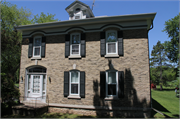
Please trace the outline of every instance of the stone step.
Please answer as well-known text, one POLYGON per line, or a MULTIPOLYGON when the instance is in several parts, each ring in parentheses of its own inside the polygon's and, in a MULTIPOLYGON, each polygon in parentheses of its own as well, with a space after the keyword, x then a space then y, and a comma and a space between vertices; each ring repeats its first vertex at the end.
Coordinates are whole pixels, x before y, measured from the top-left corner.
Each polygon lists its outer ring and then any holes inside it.
POLYGON ((31 106, 22 104, 21 105, 13 106, 12 109, 13 114, 16 115, 30 116, 33 117, 38 114, 42 114, 46 112, 48 112, 48 106, 47 105, 41 106, 39 105, 36 107, 31 106))

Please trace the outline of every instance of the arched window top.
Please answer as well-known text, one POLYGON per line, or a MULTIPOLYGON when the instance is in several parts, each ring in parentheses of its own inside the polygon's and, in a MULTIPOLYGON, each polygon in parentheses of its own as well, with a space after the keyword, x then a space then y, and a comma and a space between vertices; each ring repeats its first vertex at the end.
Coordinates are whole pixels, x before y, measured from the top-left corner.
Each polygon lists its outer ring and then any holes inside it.
POLYGON ((31 67, 33 68, 29 68, 27 69, 28 73, 46 73, 46 68, 42 67, 31 67))
POLYGON ((76 8, 75 12, 78 13, 80 10, 80 8, 76 8))

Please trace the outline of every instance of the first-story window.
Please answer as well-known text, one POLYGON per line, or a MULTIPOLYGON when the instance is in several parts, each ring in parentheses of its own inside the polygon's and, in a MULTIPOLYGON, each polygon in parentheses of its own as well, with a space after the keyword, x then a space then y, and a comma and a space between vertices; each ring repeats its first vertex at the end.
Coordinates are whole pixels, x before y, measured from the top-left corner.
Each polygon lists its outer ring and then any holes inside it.
POLYGON ((79 87, 80 75, 79 77, 80 73, 81 72, 75 71, 71 71, 70 74, 70 90, 69 90, 71 95, 79 95, 79 87))
POLYGON ((118 92, 118 72, 116 71, 107 71, 106 74, 106 95, 107 97, 112 96, 117 96, 118 92))
POLYGON ((117 54, 117 31, 111 30, 110 30, 106 32, 106 53, 109 54, 117 54))
POLYGON ((71 35, 71 40, 70 51, 70 55, 80 55, 80 38, 81 40, 80 35, 79 33, 74 33, 72 34, 71 35))
POLYGON ((73 98, 85 98, 85 72, 83 71, 76 70, 73 70, 69 71, 64 71, 64 97, 73 98))
POLYGON ((35 38, 34 36, 34 40, 33 44, 34 42, 33 47, 33 57, 40 57, 41 55, 41 47, 42 37, 40 36, 36 36, 35 38))

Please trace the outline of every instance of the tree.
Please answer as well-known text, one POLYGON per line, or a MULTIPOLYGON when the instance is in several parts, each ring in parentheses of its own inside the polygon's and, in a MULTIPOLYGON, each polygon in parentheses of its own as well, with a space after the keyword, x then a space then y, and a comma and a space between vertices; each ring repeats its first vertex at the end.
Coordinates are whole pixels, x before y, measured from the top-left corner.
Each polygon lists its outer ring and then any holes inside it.
POLYGON ((166 53, 167 51, 167 56, 169 59, 170 60, 174 63, 178 64, 179 66, 179 15, 178 15, 173 18, 165 22, 165 27, 163 31, 164 33, 165 31, 168 35, 168 37, 172 40, 168 41, 165 41, 164 45, 165 49, 166 53))
POLYGON ((55 13, 54 15, 47 13, 47 15, 42 12, 41 13, 40 17, 38 14, 34 16, 35 17, 31 20, 33 24, 39 23, 43 23, 50 22, 58 21, 58 19, 54 19, 55 13))
MULTIPOLYGON (((31 23, 29 19, 31 16, 31 12, 27 9, 22 9, 24 8, 19 9, 18 10, 16 5, 13 5, 8 2, 2 2, 1 0, 1 72, 4 73, 4 76, 0 78, 2 78, 2 86, 3 85, 7 84, 5 80, 6 79, 8 79, 9 84, 11 81, 9 80, 14 80, 16 79, 16 75, 20 65, 21 45, 21 42, 22 36, 20 32, 16 32, 14 28, 16 26, 22 25, 29 24, 31 23)), ((5 93, 7 92, 3 92, 1 93, 5 93)), ((2 88, 4 86, 0 87, 2 88)))
POLYGON ((150 61, 151 61, 151 66, 160 67, 160 82, 159 80, 161 89, 162 91, 162 83, 163 85, 162 76, 163 71, 162 73, 162 67, 163 65, 167 65, 167 63, 166 52, 165 52, 163 44, 162 45, 160 41, 159 40, 155 46, 153 46, 153 51, 152 49, 150 61))
MULTIPOLYGON (((15 28, 16 27, 20 25, 24 25, 38 23, 42 23, 55 21, 58 19, 54 19, 54 15, 46 15, 43 13, 41 13, 40 17, 34 16, 34 19, 30 10, 23 8, 18 9, 17 6, 10 3, 1 1, 1 27, 1 93, 2 91, 1 96, 2 102, 9 102, 13 101, 14 97, 18 98, 19 94, 19 90, 14 86, 14 82, 19 78, 20 58, 21 54, 21 48, 22 34, 21 32, 17 32, 15 28)), ((9 107, 11 106, 10 104, 9 107)))

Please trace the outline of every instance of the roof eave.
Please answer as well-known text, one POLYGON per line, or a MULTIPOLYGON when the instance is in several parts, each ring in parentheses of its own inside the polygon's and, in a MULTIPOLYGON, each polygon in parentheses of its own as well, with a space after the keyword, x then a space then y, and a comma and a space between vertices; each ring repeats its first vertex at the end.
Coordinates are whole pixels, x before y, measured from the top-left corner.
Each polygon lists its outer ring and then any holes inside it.
POLYGON ((153 20, 156 14, 157 13, 148 13, 144 14, 140 14, 126 15, 117 16, 103 17, 91 18, 75 20, 71 20, 63 21, 53 22, 37 24, 29 25, 25 25, 17 27, 14 27, 19 31, 27 30, 38 29, 46 28, 61 27, 67 26, 80 25, 86 24, 99 23, 116 22, 128 21, 139 20, 153 20))

